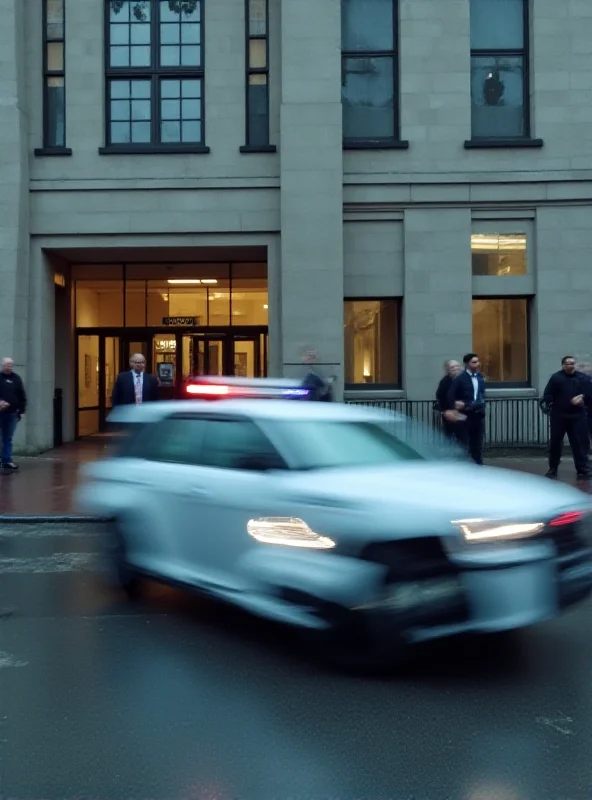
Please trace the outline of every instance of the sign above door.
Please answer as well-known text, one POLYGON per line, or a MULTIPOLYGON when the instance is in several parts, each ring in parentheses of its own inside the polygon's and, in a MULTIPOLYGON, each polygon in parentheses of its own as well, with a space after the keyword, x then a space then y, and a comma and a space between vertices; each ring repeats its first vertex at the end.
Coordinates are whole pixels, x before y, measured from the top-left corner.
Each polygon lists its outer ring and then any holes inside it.
POLYGON ((177 317, 164 317, 162 320, 162 324, 165 326, 194 326, 199 325, 200 319, 199 317, 190 317, 181 316, 177 317))

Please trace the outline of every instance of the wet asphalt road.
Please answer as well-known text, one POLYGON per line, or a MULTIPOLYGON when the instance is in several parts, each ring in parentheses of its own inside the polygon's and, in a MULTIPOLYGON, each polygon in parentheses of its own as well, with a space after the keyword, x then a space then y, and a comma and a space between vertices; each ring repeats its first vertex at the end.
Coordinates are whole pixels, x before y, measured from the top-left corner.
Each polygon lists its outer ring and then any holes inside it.
POLYGON ((387 679, 362 679, 331 673, 300 652, 287 632, 173 590, 150 584, 140 604, 130 604, 105 589, 93 568, 101 537, 91 526, 0 526, 0 800, 324 800, 591 800, 592 788, 592 608, 589 604, 547 625, 511 636, 449 642, 423 648, 403 674, 387 679))

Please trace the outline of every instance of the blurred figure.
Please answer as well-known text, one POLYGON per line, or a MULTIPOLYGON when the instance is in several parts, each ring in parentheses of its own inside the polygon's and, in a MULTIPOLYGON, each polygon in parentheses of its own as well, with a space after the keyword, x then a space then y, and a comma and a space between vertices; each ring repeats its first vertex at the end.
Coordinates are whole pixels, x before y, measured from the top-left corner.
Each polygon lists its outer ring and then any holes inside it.
POLYGON ((0 436, 2 445, 1 462, 2 469, 14 471, 19 468, 13 461, 12 454, 14 434, 18 423, 26 410, 27 400, 23 382, 19 375, 14 372, 14 362, 12 358, 6 357, 2 359, 0 374, 0 436))
POLYGON ((575 467, 579 478, 588 480, 589 476, 589 443, 587 410, 586 405, 592 401, 592 383, 586 375, 576 369, 575 357, 565 355, 562 360, 562 369, 552 375, 544 391, 543 398, 543 407, 550 415, 549 467, 547 477, 556 479, 562 455, 564 438, 567 434, 573 457, 575 467))
POLYGON ((464 424, 464 443, 467 447, 470 456, 476 464, 483 465, 483 441, 485 429, 485 381, 483 375, 479 372, 480 364, 479 357, 472 352, 463 357, 464 368, 452 382, 448 396, 448 404, 454 409, 466 415, 466 420, 464 424))
POLYGON ((308 348, 303 351, 302 360, 308 370, 303 380, 303 387, 309 390, 310 394, 310 400, 316 401, 331 402, 333 399, 332 384, 321 376, 315 368, 317 361, 317 352, 312 348, 308 348))
POLYGON ((145 373, 146 363, 145 357, 141 354, 133 354, 130 359, 130 370, 119 374, 115 382, 112 395, 112 407, 134 404, 138 405, 146 402, 158 401, 158 380, 154 375, 145 373))
POLYGON ((436 394, 435 408, 441 415, 444 434, 449 438, 461 442, 463 441, 461 427, 462 423, 465 418, 450 403, 449 398, 449 394, 453 380, 459 375, 462 370, 460 363, 454 360, 447 360, 444 364, 444 376, 437 387, 436 394))

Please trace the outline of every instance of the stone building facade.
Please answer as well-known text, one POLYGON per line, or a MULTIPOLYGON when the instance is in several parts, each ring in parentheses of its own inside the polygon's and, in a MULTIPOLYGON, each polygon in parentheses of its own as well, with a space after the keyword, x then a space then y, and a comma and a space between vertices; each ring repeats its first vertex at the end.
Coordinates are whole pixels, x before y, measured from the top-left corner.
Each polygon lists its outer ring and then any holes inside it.
POLYGON ((175 363, 177 382, 194 369, 255 374, 299 375, 302 347, 316 346, 323 370, 336 376, 339 395, 367 398, 431 399, 445 359, 478 350, 494 396, 535 396, 566 352, 584 356, 592 350, 592 2, 583 0, 0 0, 0 352, 13 356, 29 390, 30 410, 19 432, 20 451, 39 451, 53 444, 53 391, 62 389, 65 439, 100 430, 113 377, 133 347, 144 348, 154 370, 163 358, 175 363))

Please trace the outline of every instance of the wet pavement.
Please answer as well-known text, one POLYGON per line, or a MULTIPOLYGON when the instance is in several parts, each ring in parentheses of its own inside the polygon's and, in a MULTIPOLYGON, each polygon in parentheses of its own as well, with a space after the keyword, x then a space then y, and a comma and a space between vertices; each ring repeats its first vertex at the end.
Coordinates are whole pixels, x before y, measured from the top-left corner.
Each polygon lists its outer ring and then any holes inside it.
MULTIPOLYGON (((98 436, 84 439, 36 457, 17 459, 20 467, 18 473, 0 473, 0 514, 64 515, 74 513, 73 496, 79 481, 81 468, 85 463, 108 456, 117 443, 117 438, 113 436, 98 436)), ((543 452, 534 454, 517 454, 510 451, 503 453, 493 451, 485 457, 488 465, 508 468, 540 475, 544 475, 547 469, 547 462, 543 452)), ((567 455, 560 471, 560 478, 576 486, 575 471, 567 455)))
POLYGON ((325 670, 284 631, 169 588, 147 585, 139 603, 130 604, 106 589, 96 571, 103 534, 97 525, 0 525, 0 797, 5 800, 336 800, 587 800, 592 796, 592 607, 589 603, 557 620, 520 633, 478 640, 462 639, 421 648, 406 671, 387 679, 352 678, 325 670))

